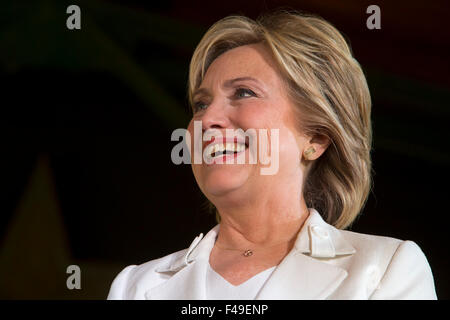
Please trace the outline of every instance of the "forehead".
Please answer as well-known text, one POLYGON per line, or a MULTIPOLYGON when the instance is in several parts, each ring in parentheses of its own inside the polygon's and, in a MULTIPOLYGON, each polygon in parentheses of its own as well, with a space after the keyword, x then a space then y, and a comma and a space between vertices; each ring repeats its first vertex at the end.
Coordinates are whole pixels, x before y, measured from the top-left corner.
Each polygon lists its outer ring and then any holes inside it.
POLYGON ((274 85, 278 83, 279 78, 276 66, 268 50, 261 44, 252 44, 250 45, 241 46, 227 51, 214 60, 208 69, 202 83, 201 87, 204 85, 213 84, 210 82, 215 82, 234 78, 245 77, 254 77, 263 82, 274 85))

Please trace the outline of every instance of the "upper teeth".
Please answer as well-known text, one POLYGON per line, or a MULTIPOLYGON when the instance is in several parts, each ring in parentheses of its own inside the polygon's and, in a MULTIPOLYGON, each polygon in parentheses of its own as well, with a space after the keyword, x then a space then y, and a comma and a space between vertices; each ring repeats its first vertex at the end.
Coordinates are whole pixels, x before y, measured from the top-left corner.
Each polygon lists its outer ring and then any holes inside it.
POLYGON ((211 144, 207 146, 206 150, 206 154, 210 155, 214 153, 227 151, 236 152, 240 152, 244 150, 245 150, 245 144, 237 143, 218 143, 211 145, 211 144))

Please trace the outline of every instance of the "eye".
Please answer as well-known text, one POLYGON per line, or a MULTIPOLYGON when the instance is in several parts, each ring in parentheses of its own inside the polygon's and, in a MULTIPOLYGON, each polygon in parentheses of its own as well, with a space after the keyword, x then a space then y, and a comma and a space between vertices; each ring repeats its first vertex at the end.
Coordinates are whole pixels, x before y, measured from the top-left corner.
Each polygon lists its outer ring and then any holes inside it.
POLYGON ((202 101, 199 101, 194 103, 194 112, 197 112, 203 110, 207 108, 207 104, 202 101))
POLYGON ((252 97, 256 96, 256 95, 252 90, 244 88, 238 88, 235 93, 235 97, 237 98, 241 98, 252 97))

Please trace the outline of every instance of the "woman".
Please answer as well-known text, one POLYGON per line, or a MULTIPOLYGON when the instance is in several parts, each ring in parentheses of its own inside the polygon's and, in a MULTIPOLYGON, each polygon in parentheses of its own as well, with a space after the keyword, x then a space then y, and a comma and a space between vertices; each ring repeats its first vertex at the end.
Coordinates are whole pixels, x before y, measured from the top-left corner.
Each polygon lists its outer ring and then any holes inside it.
MULTIPOLYGON (((212 162, 193 162, 192 169, 199 187, 216 209, 219 224, 207 233, 196 238, 189 248, 137 266, 128 266, 114 279, 108 299, 436 299, 433 276, 425 256, 414 242, 344 231, 363 208, 371 187, 371 104, 369 91, 362 71, 341 34, 322 18, 295 13, 279 12, 261 18, 256 21, 240 16, 227 17, 214 24, 204 36, 195 51, 190 65, 189 94, 194 116, 187 129, 194 141, 199 141, 212 162), (223 163, 231 159, 252 156, 248 139, 237 133, 230 138, 224 131, 231 129, 244 131, 265 129, 271 135, 277 133, 278 140, 270 140, 267 149, 276 150, 279 162, 274 174, 260 174, 267 163, 223 163), (212 130, 222 133, 226 138, 205 139, 204 135, 212 130), (201 123, 201 130, 195 130, 195 123, 201 123)), ((257 147, 262 148, 263 141, 258 139, 257 147)))

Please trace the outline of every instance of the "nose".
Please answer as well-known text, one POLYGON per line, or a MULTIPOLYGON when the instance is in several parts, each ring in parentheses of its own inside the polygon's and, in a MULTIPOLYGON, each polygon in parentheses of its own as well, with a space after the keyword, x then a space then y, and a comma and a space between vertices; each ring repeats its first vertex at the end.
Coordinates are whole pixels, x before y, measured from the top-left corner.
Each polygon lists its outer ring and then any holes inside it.
POLYGON ((226 106, 218 102, 212 102, 208 107, 205 112, 202 116, 200 120, 202 121, 202 128, 203 132, 209 129, 221 129, 226 128, 230 126, 230 120, 226 112, 226 106))

